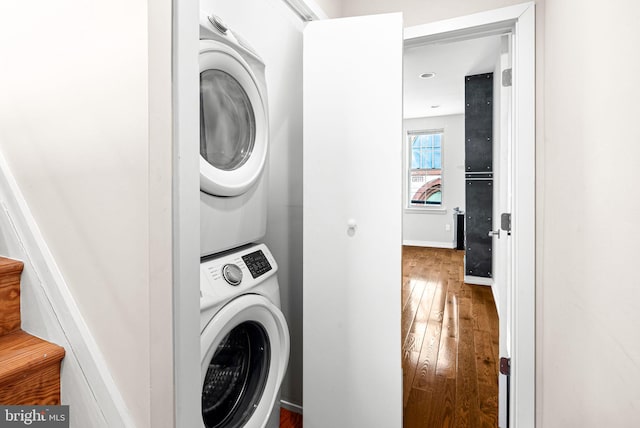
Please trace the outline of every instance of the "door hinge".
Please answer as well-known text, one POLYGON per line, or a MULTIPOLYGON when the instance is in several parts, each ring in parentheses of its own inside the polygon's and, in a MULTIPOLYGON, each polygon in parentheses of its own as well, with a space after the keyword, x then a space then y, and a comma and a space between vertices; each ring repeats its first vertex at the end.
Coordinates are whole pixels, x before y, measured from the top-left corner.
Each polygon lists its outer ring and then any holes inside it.
POLYGON ((506 377, 506 428, 510 428, 510 393, 511 389, 510 384, 511 362, 511 359, 506 357, 501 357, 499 363, 499 367, 500 373, 506 377))
POLYGON ((502 86, 505 87, 511 87, 512 85, 512 68, 509 68, 502 71, 502 86))
POLYGON ((511 360, 510 358, 502 357, 501 356, 499 365, 500 369, 500 373, 506 376, 510 376, 511 360))
POLYGON ((502 213, 501 216, 501 229, 507 232, 507 235, 511 235, 511 214, 509 213, 502 213))

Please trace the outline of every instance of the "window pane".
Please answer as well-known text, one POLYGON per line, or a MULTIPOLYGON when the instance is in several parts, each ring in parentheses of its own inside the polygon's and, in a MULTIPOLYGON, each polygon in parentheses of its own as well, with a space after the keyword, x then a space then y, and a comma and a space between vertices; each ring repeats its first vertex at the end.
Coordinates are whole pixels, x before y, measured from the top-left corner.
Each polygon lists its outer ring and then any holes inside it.
POLYGON ((420 168, 420 160, 421 158, 420 153, 421 153, 419 149, 413 149, 412 152, 412 160, 411 167, 412 169, 416 169, 420 168))
POLYGON ((410 170, 409 189, 409 196, 412 203, 419 203, 419 189, 425 184, 426 180, 426 174, 424 170, 410 170))
POLYGON ((433 168, 436 169, 441 169, 441 153, 440 148, 438 148, 434 150, 434 157, 433 168))
POLYGON ((410 151, 410 164, 408 190, 409 206, 426 206, 433 205, 437 206, 442 204, 442 133, 425 133, 411 135, 408 140, 410 151))
POLYGON ((426 203, 427 204, 441 204, 441 195, 442 197, 441 191, 437 191, 427 198, 426 203))
POLYGON ((418 170, 410 170, 409 195, 410 204, 415 205, 438 204, 441 199, 441 175, 430 175, 427 170, 422 169, 418 170))

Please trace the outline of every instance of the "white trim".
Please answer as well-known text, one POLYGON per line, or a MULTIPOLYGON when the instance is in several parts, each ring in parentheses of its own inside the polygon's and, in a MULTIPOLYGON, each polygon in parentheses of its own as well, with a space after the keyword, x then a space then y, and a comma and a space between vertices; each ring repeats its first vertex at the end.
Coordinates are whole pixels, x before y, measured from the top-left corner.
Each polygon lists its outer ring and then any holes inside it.
POLYGON ((437 248, 452 249, 456 246, 451 242, 426 241, 418 240, 403 240, 403 245, 408 246, 428 247, 433 248, 437 248))
POLYGON ((514 265, 511 298, 513 318, 511 342, 512 346, 511 397, 511 418, 516 428, 533 428, 535 424, 535 8, 534 3, 530 3, 517 19, 514 35, 513 87, 514 91, 514 134, 515 138, 514 157, 515 172, 514 179, 514 206, 512 218, 514 265))
POLYGON ((293 412, 303 415, 303 408, 301 405, 295 404, 281 399, 280 403, 281 407, 293 412))
POLYGON ((498 303, 499 299, 498 288, 497 284, 494 281, 491 285, 492 293, 498 317, 499 320, 501 316, 500 311, 500 306, 498 303))
MULTIPOLYGON (((77 364, 80 369, 78 376, 72 380, 73 384, 79 384, 90 392, 92 396, 80 398, 75 394, 79 411, 100 413, 106 427, 135 427, 127 406, 110 374, 110 370, 91 333, 31 213, 5 158, 0 153, 0 193, 4 208, 18 240, 25 253, 25 269, 32 269, 36 283, 33 288, 45 310, 54 313, 50 320, 53 328, 60 327, 68 344, 65 348, 67 352, 66 359, 73 359, 72 364, 77 364)), ((63 359, 63 373, 66 364, 63 359)))
MULTIPOLYGON (((514 254, 513 283, 510 303, 513 315, 511 320, 512 368, 510 390, 510 425, 519 428, 533 428, 535 424, 535 3, 529 2, 494 10, 412 27, 405 28, 405 46, 446 39, 471 37, 490 32, 509 30, 514 33, 514 85, 514 121, 513 126, 515 139, 514 158, 515 175, 514 182, 514 209, 512 215, 514 254)), ((507 410, 500 407, 500 412, 507 410)))
POLYGON ((464 278, 464 283, 475 285, 486 286, 493 286, 494 282, 492 278, 487 278, 475 276, 471 276, 465 275, 464 278))
POLYGON ((419 41, 424 38, 432 38, 439 39, 451 37, 452 33, 463 33, 476 35, 478 30, 488 26, 500 28, 502 23, 515 21, 524 13, 535 4, 532 1, 503 8, 473 14, 405 28, 405 40, 409 40, 409 43, 414 43, 419 41))
POLYGON ((424 207, 405 207, 404 210, 406 214, 428 214, 443 215, 447 213, 447 208, 443 207, 434 208, 424 207))
POLYGON ((173 294, 172 262, 173 258, 172 209, 172 159, 173 155, 172 120, 172 30, 172 0, 160 0, 148 4, 148 65, 148 107, 149 111, 148 182, 148 202, 149 240, 148 253, 149 349, 149 377, 150 411, 149 426, 156 428, 174 428, 175 415, 174 398, 174 371, 173 294))
POLYGON ((197 427, 202 425, 201 410, 200 361, 199 355, 200 341, 199 275, 200 243, 199 128, 199 23, 200 19, 199 2, 195 0, 173 0, 172 65, 173 86, 172 90, 173 128, 172 180, 173 188, 173 306, 175 427, 197 427))
POLYGON ((321 7, 313 0, 283 0, 302 20, 306 22, 316 20, 328 19, 327 15, 321 7))

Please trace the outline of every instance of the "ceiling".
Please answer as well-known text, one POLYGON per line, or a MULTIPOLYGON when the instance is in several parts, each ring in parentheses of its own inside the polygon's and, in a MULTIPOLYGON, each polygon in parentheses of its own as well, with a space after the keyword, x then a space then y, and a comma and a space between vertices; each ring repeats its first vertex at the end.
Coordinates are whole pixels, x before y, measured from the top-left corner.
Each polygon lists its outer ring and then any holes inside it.
POLYGON ((482 38, 451 42, 443 42, 405 48, 404 57, 404 100, 403 105, 405 118, 429 117, 464 113, 464 77, 468 75, 493 72, 500 54, 500 35, 494 35, 482 38), (429 79, 421 79, 420 75, 428 72, 436 72, 436 77, 429 79))

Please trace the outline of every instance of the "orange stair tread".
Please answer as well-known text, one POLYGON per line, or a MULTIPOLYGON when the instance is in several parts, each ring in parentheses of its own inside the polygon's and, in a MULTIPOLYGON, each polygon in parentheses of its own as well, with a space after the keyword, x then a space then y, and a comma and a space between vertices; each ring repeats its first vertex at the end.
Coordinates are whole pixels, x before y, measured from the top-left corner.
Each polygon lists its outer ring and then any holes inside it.
POLYGON ((65 356, 65 350, 61 347, 29 334, 21 330, 17 330, 0 337, 0 383, 5 382, 24 372, 59 362, 65 356))
POLYGON ((0 257, 0 276, 4 274, 8 274, 22 271, 24 266, 23 262, 17 260, 4 257, 0 257))

